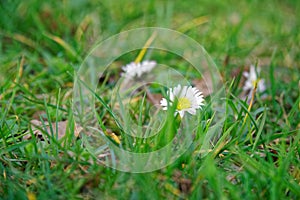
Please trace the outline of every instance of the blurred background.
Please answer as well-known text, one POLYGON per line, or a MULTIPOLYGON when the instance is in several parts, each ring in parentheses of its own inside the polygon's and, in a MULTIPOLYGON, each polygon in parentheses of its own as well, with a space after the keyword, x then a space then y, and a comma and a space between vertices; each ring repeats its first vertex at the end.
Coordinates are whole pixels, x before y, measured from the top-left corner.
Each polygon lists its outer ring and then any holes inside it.
MULTIPOLYGON (((0 93, 8 88, 8 82, 15 79, 22 56, 24 59, 23 78, 20 82, 34 94, 49 94, 62 87, 62 94, 72 87, 72 75, 79 67, 82 61, 92 48, 99 42, 122 31, 142 27, 156 26, 173 29, 186 34, 201 44, 212 57, 222 74, 225 83, 231 82, 233 78, 237 78, 233 92, 238 95, 240 91, 242 74, 241 70, 247 70, 250 64, 257 64, 262 67, 262 75, 269 86, 267 91, 273 97, 283 91, 289 94, 294 100, 298 94, 297 87, 299 78, 300 42, 299 28, 300 24, 300 2, 295 0, 266 0, 262 1, 254 0, 241 1, 231 0, 225 2, 221 0, 167 1, 103 1, 94 0, 88 1, 81 0, 67 1, 40 1, 36 0, 22 1, 16 1, 2 0, 0 6, 0 82, 0 93)), ((125 62, 118 65, 126 65, 125 62)))

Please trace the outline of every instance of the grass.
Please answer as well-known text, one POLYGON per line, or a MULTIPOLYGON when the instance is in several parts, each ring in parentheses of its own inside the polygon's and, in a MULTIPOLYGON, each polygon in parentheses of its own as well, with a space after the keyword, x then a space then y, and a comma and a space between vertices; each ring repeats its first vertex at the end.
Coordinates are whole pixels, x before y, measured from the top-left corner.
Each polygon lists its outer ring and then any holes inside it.
MULTIPOLYGON (((0 4, 0 160, 0 199, 84 199, 265 199, 299 199, 300 195, 299 141, 300 133, 300 51, 299 47, 300 39, 299 22, 300 4, 297 0, 273 1, 220 1, 125 1, 121 3, 117 1, 78 1, 46 2, 32 0, 28 1, 5 1, 0 4), (83 143, 84 138, 74 136, 74 114, 72 108, 72 93, 75 73, 86 56, 96 43, 122 31, 147 26, 157 26, 180 30, 204 46, 217 65, 223 77, 226 93, 226 117, 218 140, 214 141, 209 153, 204 157, 201 146, 209 128, 208 120, 213 116, 208 105, 197 118, 201 124, 196 132, 195 142, 174 163, 153 172, 143 173, 131 173, 118 171, 95 162, 94 156, 83 143), (248 103, 239 98, 242 92, 242 70, 257 62, 262 67, 262 76, 266 81, 268 86, 264 96, 257 94, 250 111, 248 103), (31 124, 33 119, 41 121, 40 132, 44 139, 35 137, 35 128, 31 124), (62 121, 66 121, 64 137, 60 139, 58 127, 62 121), (51 124, 48 130, 47 122, 51 124)), ((135 51, 122 56, 112 64, 110 73, 100 79, 99 92, 101 100, 98 104, 99 122, 103 124, 102 129, 108 129, 107 138, 118 146, 115 136, 119 138, 121 143, 126 139, 119 137, 122 133, 107 108, 112 90, 121 71, 120 66, 135 60, 140 51, 135 51)), ((159 63, 166 63, 193 79, 197 78, 184 60, 175 55, 162 52, 151 53, 159 63)), ((141 116, 151 106, 142 93, 136 97, 137 102, 132 104, 132 115, 138 123, 146 123, 149 118, 141 116)), ((133 139, 128 137, 125 144, 129 149, 133 139)), ((161 93, 157 86, 153 86, 151 91, 161 93)), ((133 151, 144 151, 139 148, 133 151)))

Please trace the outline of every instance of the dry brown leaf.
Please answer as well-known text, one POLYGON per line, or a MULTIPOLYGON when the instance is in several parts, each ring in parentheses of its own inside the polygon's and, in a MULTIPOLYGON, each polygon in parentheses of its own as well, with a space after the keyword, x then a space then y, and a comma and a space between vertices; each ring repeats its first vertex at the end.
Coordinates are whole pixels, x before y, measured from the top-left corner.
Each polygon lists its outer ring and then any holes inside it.
POLYGON ((192 185, 192 180, 184 177, 181 171, 177 170, 175 170, 173 176, 173 180, 177 183, 178 187, 178 188, 182 193, 187 194, 189 193, 192 185))
POLYGON ((200 90, 203 94, 204 97, 209 96, 213 91, 213 83, 210 77, 211 77, 210 73, 208 72, 204 72, 203 77, 205 77, 205 79, 201 78, 203 79, 196 79, 192 81, 192 82, 196 88, 200 90))
MULTIPOLYGON (((44 123, 38 120, 32 120, 30 121, 31 125, 31 129, 36 137, 42 140, 46 140, 43 133, 45 131, 49 134, 51 135, 51 129, 52 127, 53 134, 56 134, 57 132, 58 140, 59 140, 63 138, 66 134, 66 132, 68 125, 68 121, 63 121, 51 123, 51 127, 50 125, 48 122, 44 122, 44 123)), ((80 132, 84 129, 80 126, 75 124, 74 131, 74 135, 75 137, 79 137, 80 132)), ((26 140, 31 139, 31 135, 27 134, 22 138, 26 140)))
POLYGON ((159 105, 161 100, 161 99, 164 97, 160 94, 154 93, 156 94, 150 94, 152 95, 147 94, 147 98, 151 103, 155 105, 159 105))

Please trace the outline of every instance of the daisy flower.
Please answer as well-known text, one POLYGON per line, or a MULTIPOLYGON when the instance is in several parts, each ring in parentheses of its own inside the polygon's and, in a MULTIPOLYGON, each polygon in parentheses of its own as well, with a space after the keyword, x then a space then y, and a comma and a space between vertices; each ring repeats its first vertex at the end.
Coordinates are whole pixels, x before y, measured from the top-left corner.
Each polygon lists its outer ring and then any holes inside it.
POLYGON ((132 78, 136 77, 140 78, 142 75, 143 74, 149 72, 156 66, 156 62, 154 61, 142 61, 144 62, 139 63, 141 62, 135 63, 137 62, 132 62, 128 64, 127 65, 122 67, 123 72, 124 71, 121 75, 124 77, 132 79, 132 78))
POLYGON ((191 113, 189 114, 195 115, 196 113, 196 109, 200 109, 204 104, 204 99, 202 93, 197 88, 190 86, 184 86, 178 85, 177 87, 171 88, 166 92, 169 97, 170 102, 168 103, 167 99, 163 98, 160 102, 160 104, 163 108, 163 110, 167 110, 169 104, 171 107, 175 101, 177 102, 176 111, 177 114, 178 112, 181 118, 182 118, 186 112, 191 113))
POLYGON ((264 79, 260 79, 259 76, 260 72, 260 68, 258 67, 256 71, 255 66, 251 65, 250 68, 249 72, 243 72, 244 77, 248 79, 245 82, 243 89, 243 91, 248 92, 249 92, 248 98, 249 97, 251 97, 254 89, 255 88, 255 84, 257 84, 257 91, 259 92, 263 92, 266 90, 265 81, 264 79))

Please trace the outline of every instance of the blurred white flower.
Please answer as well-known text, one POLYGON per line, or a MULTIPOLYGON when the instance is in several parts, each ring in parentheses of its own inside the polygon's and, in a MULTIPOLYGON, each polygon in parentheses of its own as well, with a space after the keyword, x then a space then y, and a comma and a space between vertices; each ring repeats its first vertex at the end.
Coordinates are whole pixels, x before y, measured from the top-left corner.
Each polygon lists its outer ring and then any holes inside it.
POLYGON ((124 77, 128 78, 132 78, 136 77, 140 78, 142 75, 143 74, 149 72, 156 66, 156 62, 154 61, 144 61, 140 63, 132 62, 130 63, 125 66, 122 67, 123 72, 124 71, 121 75, 124 77))
POLYGON ((253 91, 255 87, 255 85, 257 85, 257 89, 256 90, 261 93, 265 91, 266 89, 265 80, 259 78, 260 72, 261 69, 259 67, 255 68, 255 66, 251 65, 250 68, 249 72, 243 72, 244 77, 247 78, 244 85, 243 90, 243 91, 248 92, 249 92, 248 97, 248 99, 251 98, 253 91))
POLYGON ((174 102, 177 102, 176 111, 177 114, 178 112, 181 118, 183 117, 185 112, 187 112, 193 115, 197 114, 196 113, 196 109, 201 109, 201 108, 204 104, 204 99, 202 93, 197 88, 190 86, 184 86, 178 85, 177 87, 171 88, 167 91, 167 93, 170 102, 168 104, 168 100, 164 98, 160 101, 160 105, 164 108, 162 109, 167 111, 168 105, 172 106, 174 102))

